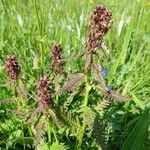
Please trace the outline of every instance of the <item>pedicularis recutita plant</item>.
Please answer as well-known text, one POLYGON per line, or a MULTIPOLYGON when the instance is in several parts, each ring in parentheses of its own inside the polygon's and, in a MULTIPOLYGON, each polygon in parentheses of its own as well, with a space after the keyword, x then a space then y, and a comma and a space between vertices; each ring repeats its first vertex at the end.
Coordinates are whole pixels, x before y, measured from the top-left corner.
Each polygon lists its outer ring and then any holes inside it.
MULTIPOLYGON (((68 74, 67 78, 63 79, 63 83, 59 83, 58 79, 64 71, 64 66, 62 58, 62 49, 61 45, 57 44, 53 45, 51 51, 51 64, 53 79, 55 78, 55 80, 51 81, 51 87, 54 87, 53 92, 49 85, 50 83, 49 77, 45 75, 40 78, 37 83, 37 87, 36 98, 37 101, 35 110, 33 112, 30 108, 29 114, 26 118, 27 121, 33 125, 35 130, 36 130, 37 140, 36 144, 40 144, 43 136, 48 137, 48 144, 53 144, 54 138, 58 145, 58 139, 57 134, 58 134, 56 128, 64 128, 64 133, 66 128, 69 130, 68 132, 76 138, 75 145, 74 147, 78 149, 82 149, 83 142, 85 145, 84 137, 88 131, 86 130, 92 130, 92 135, 97 139, 99 144, 101 144, 103 149, 106 149, 106 143, 104 135, 105 127, 100 128, 102 124, 99 119, 102 119, 103 115, 105 112, 102 107, 101 109, 94 105, 89 105, 89 96, 94 93, 98 93, 97 96, 100 100, 100 101, 105 103, 105 106, 111 102, 107 100, 108 96, 114 96, 113 98, 115 99, 114 92, 111 93, 112 89, 106 84, 105 78, 108 74, 108 70, 102 70, 102 64, 94 64, 93 60, 97 50, 102 48, 103 38, 111 27, 112 25, 112 15, 110 11, 104 6, 101 5, 96 7, 90 16, 88 34, 85 46, 85 60, 84 71, 79 73, 68 74), (61 102, 64 98, 68 106, 76 108, 74 112, 68 107, 66 112, 61 102), (73 104, 74 96, 76 99, 76 104, 73 104), (32 120, 37 117, 38 119, 32 122, 32 120), (81 97, 83 101, 78 102, 81 97), (94 76, 94 80, 92 80, 91 76, 94 76), (74 88, 78 86, 78 89, 74 88), (72 92, 74 94, 69 94, 72 92), (71 95, 71 98, 68 96, 71 95), (89 93, 92 91, 93 93, 89 93)), ((10 56, 6 61, 6 68, 9 76, 11 80, 17 80, 19 76, 20 72, 20 68, 16 56, 10 56)), ((67 138, 67 131, 65 135, 67 138)), ((97 102, 99 101, 97 98, 97 102)))

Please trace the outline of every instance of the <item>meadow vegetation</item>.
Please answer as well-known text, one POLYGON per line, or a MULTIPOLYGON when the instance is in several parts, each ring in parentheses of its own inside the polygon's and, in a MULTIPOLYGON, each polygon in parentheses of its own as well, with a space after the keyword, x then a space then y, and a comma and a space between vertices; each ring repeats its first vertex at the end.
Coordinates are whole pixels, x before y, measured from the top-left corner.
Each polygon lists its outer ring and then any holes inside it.
POLYGON ((30 149, 47 150, 96 150, 100 149, 105 150, 146 150, 150 149, 150 47, 150 30, 149 26, 150 18, 150 2, 146 0, 56 0, 0 0, 0 149, 5 150, 26 150, 30 149))

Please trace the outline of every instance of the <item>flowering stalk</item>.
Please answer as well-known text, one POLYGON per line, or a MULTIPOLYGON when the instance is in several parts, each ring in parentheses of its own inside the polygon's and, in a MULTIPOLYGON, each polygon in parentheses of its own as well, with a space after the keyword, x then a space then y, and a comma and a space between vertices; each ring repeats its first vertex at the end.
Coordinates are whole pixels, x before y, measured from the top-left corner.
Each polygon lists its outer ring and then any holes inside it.
POLYGON ((40 61, 41 73, 43 76, 44 72, 45 63, 44 60, 44 45, 42 39, 43 39, 43 35, 42 22, 41 18, 39 14, 39 9, 38 11, 39 7, 39 4, 37 0, 34 0, 35 5, 35 9, 37 17, 38 24, 38 28, 40 36, 40 42, 39 40, 40 44, 39 42, 40 56, 40 61))
POLYGON ((53 45, 51 52, 51 60, 52 70, 53 70, 55 74, 61 74, 63 72, 63 68, 62 53, 62 49, 61 45, 57 44, 53 45))
POLYGON ((47 76, 43 76, 43 78, 42 76, 38 82, 37 89, 38 103, 38 107, 43 108, 47 107, 51 107, 52 108, 54 106, 52 101, 52 97, 50 91, 50 87, 49 85, 50 81, 49 81, 47 76))
POLYGON ((20 66, 16 57, 17 56, 8 56, 5 62, 6 70, 8 75, 10 79, 14 84, 14 92, 17 97, 18 92, 17 94, 17 87, 16 87, 18 84, 18 80, 20 73, 20 66))
MULTIPOLYGON (((111 27, 112 23, 111 15, 112 15, 110 11, 104 6, 100 5, 101 6, 97 6, 95 10, 93 12, 90 17, 89 30, 88 37, 86 43, 85 64, 84 73, 86 74, 85 81, 86 85, 85 89, 85 93, 84 106, 87 106, 88 104, 88 100, 89 92, 91 88, 91 87, 88 80, 88 74, 90 71, 91 66, 93 61, 93 54, 97 53, 96 52, 96 48, 100 48, 102 43, 103 38, 104 36, 111 27)), ((80 149, 81 149, 81 146, 83 139, 84 134, 86 129, 86 125, 83 117, 83 124, 80 130, 80 133, 78 139, 78 144, 77 148, 80 149)))
POLYGON ((20 67, 18 63, 18 61, 16 57, 17 56, 8 56, 6 62, 5 61, 6 67, 6 68, 8 75, 12 81, 15 81, 13 82, 17 81, 20 73, 20 67))
POLYGON ((106 35, 107 31, 111 28, 112 24, 112 17, 111 19, 112 14, 111 13, 105 6, 100 5, 96 7, 96 8, 93 12, 90 17, 89 30, 88 37, 86 43, 86 62, 84 70, 86 74, 88 72, 91 65, 92 64, 93 54, 96 53, 96 48, 101 48, 102 41, 104 36, 106 35))
MULTIPOLYGON (((59 80, 59 75, 63 73, 63 68, 62 53, 62 49, 61 45, 57 44, 54 44, 51 50, 51 61, 52 69, 55 75, 56 75, 54 80, 55 86, 55 91, 58 91, 60 89, 59 80)), ((56 96, 56 101, 58 104, 58 96, 56 96)))

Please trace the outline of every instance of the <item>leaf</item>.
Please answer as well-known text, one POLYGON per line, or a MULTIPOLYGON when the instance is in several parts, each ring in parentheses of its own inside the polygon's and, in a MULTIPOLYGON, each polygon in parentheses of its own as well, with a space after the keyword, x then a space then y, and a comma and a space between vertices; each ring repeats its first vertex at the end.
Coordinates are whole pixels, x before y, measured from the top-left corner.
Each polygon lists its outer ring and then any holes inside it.
POLYGON ((130 100, 128 99, 132 99, 128 96, 125 96, 121 95, 118 91, 112 90, 110 91, 108 91, 104 92, 104 97, 109 100, 114 100, 118 102, 124 102, 130 100))
POLYGON ((85 72, 87 72, 92 62, 92 53, 86 52, 85 57, 85 70, 84 68, 85 72))
POLYGON ((143 111, 145 107, 142 101, 137 98, 139 97, 137 97, 131 92, 130 92, 133 98, 133 100, 137 106, 139 106, 143 111))
POLYGON ((125 141, 121 150, 148 150, 150 147, 149 147, 144 144, 146 140, 146 139, 148 136, 148 130, 150 123, 150 107, 148 110, 147 108, 141 116, 139 120, 136 124, 135 126, 125 141))
POLYGON ((36 150, 50 150, 50 149, 47 143, 43 140, 42 139, 39 145, 37 145, 36 150))
POLYGON ((22 130, 17 130, 13 132, 12 133, 9 137, 8 140, 8 144, 10 148, 14 142, 18 140, 21 136, 22 134, 22 130))
POLYGON ((51 145, 50 150, 68 150, 69 149, 68 146, 67 146, 63 143, 59 143, 55 142, 51 145))
POLYGON ((70 78, 71 78, 62 88, 53 95, 53 97, 57 95, 60 95, 64 92, 69 91, 70 92, 71 90, 72 92, 75 87, 80 85, 84 80, 83 81, 84 77, 84 74, 81 73, 81 74, 72 75, 70 78))
POLYGON ((18 131, 14 131, 9 137, 9 140, 13 140, 21 136, 22 132, 22 130, 16 130, 18 131))
MULTIPOLYGON (((60 120, 59 121, 60 117, 58 120, 58 115, 56 114, 61 113, 58 109, 56 110, 57 109, 54 110, 48 109, 48 113, 58 128, 59 128, 61 127, 60 120)), ((60 115, 59 114, 59 116, 60 116, 60 115)), ((61 117, 61 119, 62 119, 62 118, 61 117)))
POLYGON ((29 148, 31 144, 32 145, 34 141, 32 137, 19 137, 17 140, 17 142, 22 144, 22 143, 29 146, 29 148))
POLYGON ((10 104, 14 102, 12 99, 3 99, 5 100, 0 100, 0 105, 6 104, 4 105, 6 105, 10 104))
POLYGON ((71 93, 69 97, 68 97, 64 103, 64 108, 66 108, 66 109, 70 106, 73 101, 75 95, 79 93, 79 91, 73 91, 73 93, 71 93))
POLYGON ((20 110, 12 110, 11 112, 21 119, 23 121, 27 121, 29 118, 30 114, 28 112, 20 110))
POLYGON ((106 150, 106 146, 105 133, 105 128, 102 122, 99 118, 98 114, 97 114, 94 120, 94 122, 92 131, 92 135, 102 147, 102 150, 106 150))
MULTIPOLYGON (((76 134, 80 128, 80 122, 78 116, 74 116, 76 115, 71 112, 72 111, 67 110, 67 112, 63 109, 58 108, 56 109, 55 107, 55 113, 57 121, 60 121, 58 122, 59 124, 62 123, 64 127, 65 125, 70 132, 71 132, 70 136, 72 135, 76 135, 76 134)), ((54 119, 55 125, 56 123, 54 119)))
POLYGON ((35 136, 34 139, 35 146, 38 147, 38 145, 41 145, 42 140, 43 142, 43 137, 47 130, 48 125, 47 122, 47 118, 45 116, 41 116, 38 123, 36 125, 33 130, 35 131, 33 131, 35 136))
POLYGON ((110 101, 103 99, 105 100, 98 101, 94 108, 94 109, 100 113, 104 113, 105 109, 109 108, 109 107, 111 103, 110 101))
POLYGON ((41 109, 41 107, 37 107, 34 111, 30 113, 30 116, 29 114, 27 118, 26 116, 27 121, 29 122, 27 123, 32 123, 35 118, 36 118, 37 114, 38 114, 44 110, 43 106, 41 109))
POLYGON ((96 114, 90 107, 84 106, 79 110, 80 113, 81 111, 81 113, 80 117, 83 118, 83 122, 89 127, 86 129, 90 130, 92 128, 95 118, 96 114))

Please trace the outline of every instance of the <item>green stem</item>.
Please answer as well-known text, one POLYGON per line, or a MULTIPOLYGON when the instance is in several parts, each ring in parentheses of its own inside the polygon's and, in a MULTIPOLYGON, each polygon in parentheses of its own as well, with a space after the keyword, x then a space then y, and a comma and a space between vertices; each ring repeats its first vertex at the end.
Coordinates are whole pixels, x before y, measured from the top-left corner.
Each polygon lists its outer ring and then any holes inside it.
POLYGON ((51 122, 49 122, 48 125, 48 132, 47 130, 48 136, 48 142, 51 143, 51 122))
POLYGON ((87 106, 88 102, 89 90, 90 92, 91 87, 88 82, 87 77, 86 78, 86 86, 85 95, 84 102, 84 106, 87 106))
POLYGON ((35 0, 35 8, 37 17, 38 25, 39 32, 41 37, 42 37, 42 31, 41 29, 42 25, 41 27, 40 17, 38 11, 38 7, 37 0, 35 0))
POLYGON ((56 135, 55 129, 52 129, 54 136, 55 139, 57 144, 59 143, 56 135))
POLYGON ((43 43, 40 43, 40 59, 41 73, 43 76, 44 72, 44 65, 45 67, 44 60, 44 50, 43 43))
MULTIPOLYGON (((55 91, 57 92, 60 88, 59 81, 59 77, 61 76, 57 75, 56 74, 55 83, 55 91)), ((56 101, 57 105, 59 101, 59 96, 57 94, 56 96, 56 101)))
POLYGON ((14 90, 14 94, 17 99, 18 95, 18 91, 19 81, 18 78, 15 82, 14 80, 14 87, 13 85, 14 90))
MULTIPOLYGON (((77 149, 79 149, 80 150, 81 148, 82 143, 84 134, 86 129, 86 126, 84 118, 83 119, 83 124, 80 130, 80 132, 78 140, 79 141, 78 144, 77 149)), ((84 102, 83 107, 86 107, 88 104, 89 90, 90 92, 91 87, 88 82, 87 75, 85 80, 86 80, 85 94, 84 102)))
POLYGON ((44 60, 44 47, 42 39, 43 37, 42 27, 42 23, 41 23, 39 14, 38 9, 38 7, 37 0, 35 0, 35 7, 37 18, 38 24, 38 28, 40 35, 40 41, 39 45, 40 51, 40 59, 41 73, 43 76, 44 72, 44 65, 45 67, 44 60))
POLYGON ((30 126, 28 124, 28 128, 29 134, 32 138, 33 136, 32 131, 30 126))
MULTIPOLYGON (((24 132, 22 132, 23 145, 23 149, 25 150, 25 143, 24 140, 25 142, 24 137, 24 132)), ((24 128, 22 123, 21 126, 22 131, 24 131, 24 128)))
POLYGON ((6 150, 9 150, 9 147, 7 143, 6 146, 6 150))

